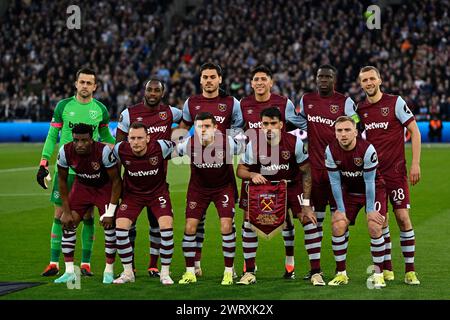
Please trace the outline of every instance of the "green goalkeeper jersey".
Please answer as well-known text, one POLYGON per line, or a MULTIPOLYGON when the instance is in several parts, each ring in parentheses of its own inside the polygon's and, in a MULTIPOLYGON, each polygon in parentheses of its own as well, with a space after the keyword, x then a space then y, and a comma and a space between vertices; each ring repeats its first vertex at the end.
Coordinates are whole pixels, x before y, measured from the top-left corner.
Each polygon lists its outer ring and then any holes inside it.
MULTIPOLYGON (((51 121, 49 131, 43 149, 41 158, 49 160, 53 153, 60 132, 60 140, 59 145, 61 146, 73 140, 72 135, 72 129, 75 124, 82 123, 92 125, 94 129, 93 134, 93 140, 115 144, 115 140, 112 136, 108 128, 109 122, 109 116, 107 108, 100 101, 93 99, 87 103, 81 103, 73 96, 59 101, 54 111, 53 117, 51 121)), ((75 174, 71 169, 70 173, 75 174)))

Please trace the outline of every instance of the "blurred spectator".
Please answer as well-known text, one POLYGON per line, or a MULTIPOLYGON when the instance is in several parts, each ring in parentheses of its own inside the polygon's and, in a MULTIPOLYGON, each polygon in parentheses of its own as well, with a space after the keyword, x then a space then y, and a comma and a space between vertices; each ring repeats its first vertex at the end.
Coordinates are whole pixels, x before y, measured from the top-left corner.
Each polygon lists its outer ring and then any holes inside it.
POLYGON ((361 66, 376 65, 385 75, 383 82, 387 92, 402 95, 419 120, 428 121, 432 110, 439 112, 442 119, 449 119, 450 66, 449 43, 450 35, 449 2, 445 0, 405 1, 381 8, 381 30, 368 30, 363 14, 371 1, 332 0, 328 1, 270 0, 204 0, 201 6, 193 10, 173 25, 168 39, 162 39, 164 25, 162 20, 172 1, 145 0, 98 1, 80 4, 82 15, 82 30, 69 30, 65 27, 66 7, 72 3, 46 0, 25 2, 17 0, 11 1, 5 16, 1 17, 0 44, 0 120, 28 117, 44 121, 49 121, 55 102, 74 91, 66 77, 87 63, 99 73, 99 87, 95 95, 109 107, 113 120, 126 105, 138 102, 142 98, 140 92, 147 77, 156 76, 167 82, 166 100, 175 106, 181 107, 186 98, 199 92, 199 66, 206 61, 218 62, 224 69, 224 87, 238 98, 251 94, 249 73, 256 64, 266 64, 273 70, 275 83, 273 91, 290 97, 296 104, 304 93, 315 89, 315 73, 319 64, 330 63, 338 67, 338 82, 336 90, 349 94, 356 102, 365 97, 355 81, 361 66))
POLYGON ((368 30, 362 15, 371 2, 360 1, 236 0, 205 0, 203 5, 189 14, 178 24, 174 26, 166 47, 151 73, 158 74, 158 66, 164 62, 177 85, 169 86, 170 96, 186 99, 185 84, 198 76, 199 64, 210 60, 221 64, 225 73, 223 81, 229 92, 239 98, 251 93, 249 73, 256 64, 267 64, 274 72, 275 92, 288 96, 297 103, 304 92, 315 90, 315 71, 320 64, 331 63, 339 70, 337 90, 350 95, 357 101, 365 97, 355 81, 360 68, 365 65, 376 65, 387 76, 383 80, 388 92, 401 95, 407 100, 415 113, 420 115, 418 120, 429 120, 429 111, 433 96, 443 94, 446 101, 450 91, 449 30, 449 2, 443 0, 405 1, 401 4, 382 8, 381 30, 368 30))
POLYGON ((435 139, 437 139, 437 142, 442 142, 442 133, 443 125, 441 120, 437 114, 432 114, 431 119, 429 123, 429 132, 428 134, 430 143, 431 142, 435 142, 435 139))
POLYGON ((9 6, 5 14, 1 19, 0 42, 0 117, 2 121, 20 118, 28 118, 34 120, 49 121, 56 102, 74 92, 74 86, 70 85, 72 76, 81 66, 88 65, 98 72, 98 89, 94 95, 108 107, 112 118, 117 118, 117 111, 129 104, 139 101, 142 97, 139 92, 145 80, 149 78, 152 67, 151 61, 162 30, 162 17, 171 1, 146 0, 147 1, 131 0, 80 2, 81 19, 81 30, 69 30, 66 26, 67 13, 66 8, 73 3, 69 1, 17 1, 9 1, 9 6))

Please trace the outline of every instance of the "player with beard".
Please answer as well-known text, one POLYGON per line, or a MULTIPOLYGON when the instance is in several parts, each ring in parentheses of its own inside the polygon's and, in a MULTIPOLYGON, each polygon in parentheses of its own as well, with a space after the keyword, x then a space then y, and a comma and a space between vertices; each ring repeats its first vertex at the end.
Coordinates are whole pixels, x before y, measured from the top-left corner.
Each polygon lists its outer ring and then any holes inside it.
MULTIPOLYGON (((134 122, 141 122, 148 128, 148 132, 152 140, 157 140, 162 139, 167 140, 171 140, 172 124, 180 122, 182 117, 182 111, 177 108, 163 104, 161 99, 164 97, 165 89, 164 83, 160 80, 156 79, 150 79, 145 85, 144 100, 140 103, 129 107, 122 112, 119 119, 116 136, 116 141, 118 142, 126 140, 128 135, 130 125, 134 122)), ((158 222, 155 219, 153 214, 147 210, 147 214, 150 224, 149 231, 150 253, 150 259, 148 269, 148 273, 150 277, 159 277, 158 261, 161 239, 158 222)), ((136 227, 134 223, 129 231, 130 241, 134 249, 136 236, 136 227)), ((134 256, 133 259, 133 268, 135 271, 134 264, 134 256)))
MULTIPOLYGON (((37 181, 42 188, 47 189, 47 183, 50 179, 48 167, 48 163, 54 151, 59 136, 60 134, 59 146, 62 146, 72 141, 72 130, 77 123, 84 123, 94 126, 93 139, 113 144, 115 141, 110 132, 108 127, 109 123, 109 116, 107 108, 99 101, 92 97, 97 87, 95 71, 89 68, 82 68, 76 74, 76 79, 75 83, 76 93, 74 96, 59 101, 55 108, 46 140, 42 152, 41 160, 37 176, 37 181)), ((51 255, 50 262, 42 274, 42 276, 53 276, 59 274, 59 259, 61 251, 62 227, 60 219, 62 214, 62 201, 60 197, 58 182, 58 172, 56 166, 53 182, 53 186, 50 201, 54 203, 54 219, 51 231, 51 255)), ((82 253, 81 274, 87 276, 92 276, 90 265, 94 236, 94 221, 92 215, 92 209, 83 216, 82 243, 83 248, 82 253)), ((75 178, 75 172, 69 168, 68 183, 69 190, 75 178)))
MULTIPOLYGON (((217 123, 217 130, 226 135, 234 135, 236 129, 242 128, 243 124, 242 116, 239 101, 235 98, 226 94, 226 92, 220 88, 222 81, 222 69, 217 63, 207 62, 200 67, 200 82, 202 93, 198 95, 191 96, 185 102, 183 108, 183 118, 179 128, 189 130, 192 125, 195 118, 200 112, 208 112, 214 115, 217 123)), ((201 262, 201 254, 204 238, 205 229, 204 231, 205 220, 203 217, 198 224, 196 240, 197 245, 195 263, 195 272, 196 276, 202 276, 201 262)), ((235 194, 235 199, 238 199, 238 191, 236 187, 235 194)), ((233 224, 233 230, 235 230, 234 223, 233 224)))
MULTIPOLYGON (((300 101, 300 116, 303 121, 301 128, 307 130, 308 140, 308 152, 310 156, 310 160, 312 173, 312 193, 311 197, 318 224, 318 233, 313 232, 305 242, 312 268, 304 278, 304 280, 310 279, 313 285, 324 285, 320 264, 321 252, 321 246, 323 234, 323 224, 326 208, 329 204, 331 213, 336 209, 324 160, 325 149, 327 145, 335 140, 334 124, 337 118, 345 115, 350 116, 358 123, 358 118, 355 105, 352 99, 340 93, 335 91, 337 76, 337 70, 331 65, 325 64, 318 67, 316 78, 316 83, 317 91, 304 94, 300 101)), ((346 240, 350 234, 346 231, 346 240)))
MULTIPOLYGON (((284 132, 289 124, 298 127, 302 125, 301 119, 296 114, 294 105, 290 99, 271 92, 273 85, 272 71, 266 66, 261 65, 254 68, 251 73, 251 85, 254 92, 240 101, 241 109, 244 121, 244 128, 248 141, 254 141, 258 131, 262 126, 260 114, 264 109, 271 107, 275 107, 279 109, 281 113, 281 121, 286 124, 283 128, 284 132)), ((284 279, 295 279, 294 241, 295 233, 294 225, 290 215, 288 215, 286 221, 286 225, 282 232, 285 249, 285 266, 284 279)), ((242 227, 243 231, 242 235, 244 252, 244 258, 254 257, 256 253, 258 242, 257 233, 250 228, 248 219, 244 219, 242 227)), ((241 192, 239 207, 244 210, 244 217, 248 217, 248 206, 247 201, 248 195, 242 181, 241 192)), ((311 221, 304 221, 304 227, 305 231, 308 235, 312 235, 317 232, 317 228, 313 225, 311 221)), ((313 250, 306 243, 308 252, 313 250)), ((316 260, 311 260, 312 266, 315 264, 316 260)), ((247 270, 246 266, 244 263, 244 274, 247 270)), ((254 270, 248 270, 251 272, 256 272, 256 265, 254 270)), ((307 239, 306 242, 312 242, 307 239)), ((315 243, 313 238, 312 243, 315 243)))
MULTIPOLYGON (((386 188, 400 231, 400 243, 405 263, 405 273, 404 282, 409 285, 419 285, 414 263, 415 247, 415 235, 409 212, 410 202, 404 145, 405 128, 411 135, 412 159, 409 174, 409 182, 413 186, 419 182, 420 178, 421 135, 413 114, 402 97, 384 93, 380 88, 382 81, 379 70, 371 65, 361 68, 358 79, 360 84, 366 95, 366 100, 358 104, 358 113, 364 126, 367 140, 373 144, 378 153, 380 164, 380 171, 386 183, 386 188)), ((386 219, 383 231, 387 248, 386 252, 384 270, 384 278, 388 281, 395 280, 391 260, 391 243, 389 227, 386 219)))

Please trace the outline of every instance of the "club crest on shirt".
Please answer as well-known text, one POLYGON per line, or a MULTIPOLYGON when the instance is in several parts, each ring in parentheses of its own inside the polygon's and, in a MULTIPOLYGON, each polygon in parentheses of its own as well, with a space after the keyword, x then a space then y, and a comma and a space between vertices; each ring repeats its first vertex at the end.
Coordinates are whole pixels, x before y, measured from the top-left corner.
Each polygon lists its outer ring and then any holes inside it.
POLYGON ((366 118, 368 117, 368 113, 367 112, 363 114, 363 117, 366 118))
POLYGON ((202 106, 198 105, 194 107, 195 110, 199 110, 201 107, 202 106))
POLYGON ((218 103, 218 110, 222 112, 225 112, 227 108, 227 105, 225 104, 220 103, 219 105, 218 103))
POLYGON ((334 114, 336 114, 339 110, 339 106, 337 105, 333 105, 335 104, 331 105, 330 106, 330 112, 334 114))
POLYGON ((94 170, 99 170, 100 168, 100 164, 97 162, 91 162, 91 165, 94 170))
POLYGON ((247 109, 247 114, 249 114, 249 115, 253 114, 253 109, 247 109))
POLYGON ((159 119, 166 120, 168 116, 166 111, 161 111, 163 112, 159 112, 159 116, 161 118, 159 119))
POLYGON ((290 152, 287 150, 283 150, 282 152, 281 150, 281 155, 284 160, 288 160, 290 157, 290 152))
POLYGON ((125 164, 127 165, 130 165, 131 163, 131 161, 127 160, 125 160, 125 164))
POLYGON ((266 193, 264 194, 260 194, 259 196, 259 200, 260 208, 262 212, 272 212, 276 203, 276 194, 266 193))
POLYGON ((314 105, 312 104, 308 104, 308 109, 312 109, 314 105))
POLYGON ((217 158, 220 159, 224 159, 225 155, 224 151, 222 150, 218 151, 216 153, 217 158))
POLYGON ((143 117, 137 117, 136 120, 138 122, 142 122, 143 121, 143 117))
POLYGON ((385 107, 381 108, 381 114, 386 117, 389 113, 389 107, 385 107))
POLYGON ((197 202, 191 201, 189 203, 189 208, 192 210, 196 208, 197 204, 197 202))
POLYGON ((91 110, 89 111, 89 115, 92 119, 96 119, 98 115, 98 112, 95 110, 91 110))
POLYGON ((361 166, 363 163, 363 159, 361 158, 354 158, 354 164, 357 166, 361 166))
POLYGON ((155 157, 151 157, 149 160, 150 164, 154 166, 158 164, 158 158, 156 155, 155 157))
POLYGON ((119 208, 121 211, 125 211, 128 207, 127 204, 121 204, 119 208))

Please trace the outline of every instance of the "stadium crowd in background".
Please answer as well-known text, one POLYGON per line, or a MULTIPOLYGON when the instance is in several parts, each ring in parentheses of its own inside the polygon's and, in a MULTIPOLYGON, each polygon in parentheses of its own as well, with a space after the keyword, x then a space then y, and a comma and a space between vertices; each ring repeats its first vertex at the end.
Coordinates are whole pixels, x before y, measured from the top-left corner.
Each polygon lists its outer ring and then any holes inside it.
POLYGON ((57 102, 63 98, 75 93, 73 82, 68 81, 81 65, 87 65, 98 72, 98 86, 95 96, 107 106, 111 115, 117 120, 116 106, 127 106, 137 99, 140 101, 142 85, 150 76, 149 66, 152 54, 162 29, 161 17, 170 1, 149 0, 145 1, 101 1, 80 5, 81 17, 81 30, 69 30, 66 25, 67 14, 66 10, 70 3, 45 0, 41 1, 11 1, 5 15, 1 17, 0 44, 1 59, 0 78, 0 121, 28 118, 34 121, 49 121, 57 102))
POLYGON ((122 1, 115 2, 99 1, 87 8, 82 6, 83 20, 82 30, 68 30, 65 25, 67 4, 48 1, 12 1, 5 15, 1 17, 0 46, 2 65, 0 72, 0 121, 24 118, 35 120, 48 121, 58 100, 72 93, 74 88, 63 78, 86 61, 96 61, 90 66, 99 71, 100 86, 94 96, 108 106, 112 119, 116 119, 123 108, 140 100, 143 81, 151 76, 156 76, 167 82, 167 103, 180 108, 187 97, 200 92, 198 64, 211 60, 224 66, 224 83, 230 93, 238 99, 251 93, 250 81, 247 76, 250 70, 258 64, 267 64, 274 72, 275 92, 287 96, 297 104, 303 93, 314 89, 315 71, 320 64, 331 63, 338 68, 338 91, 348 94, 357 102, 365 97, 357 84, 356 79, 362 61, 386 71, 383 84, 393 93, 402 95, 419 120, 429 120, 432 113, 447 121, 450 115, 449 14, 449 3, 443 0, 431 0, 388 6, 381 10, 381 30, 369 30, 362 15, 370 3, 336 0, 324 2, 285 0, 280 1, 208 0, 174 24, 168 39, 162 39, 163 17, 170 5, 170 1, 122 1), (160 55, 152 55, 156 46, 165 43, 160 55))

